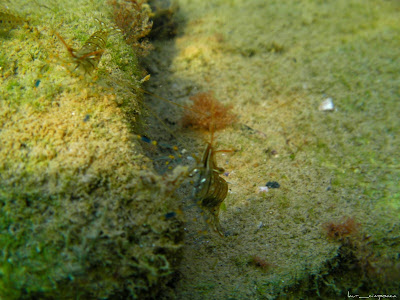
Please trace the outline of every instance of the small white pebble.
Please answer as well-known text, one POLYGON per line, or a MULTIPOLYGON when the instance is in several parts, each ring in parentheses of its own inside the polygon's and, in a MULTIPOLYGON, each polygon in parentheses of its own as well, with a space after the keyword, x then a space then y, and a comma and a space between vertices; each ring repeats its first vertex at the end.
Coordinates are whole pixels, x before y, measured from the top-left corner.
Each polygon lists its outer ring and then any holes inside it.
POLYGON ((322 102, 319 107, 319 111, 334 111, 335 108, 333 103, 333 99, 332 98, 328 98, 323 101, 322 102))
POLYGON ((265 186, 261 186, 263 187, 259 187, 259 192, 266 193, 269 191, 269 188, 265 186))

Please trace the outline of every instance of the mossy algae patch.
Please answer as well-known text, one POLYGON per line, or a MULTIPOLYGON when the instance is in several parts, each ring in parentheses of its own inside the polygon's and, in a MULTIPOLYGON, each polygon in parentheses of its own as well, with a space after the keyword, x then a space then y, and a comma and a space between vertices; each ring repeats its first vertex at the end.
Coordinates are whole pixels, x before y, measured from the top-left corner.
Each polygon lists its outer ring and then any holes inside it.
POLYGON ((75 71, 68 52, 53 32, 59 33, 72 46, 78 48, 98 29, 96 18, 112 26, 110 7, 101 1, 37 1, 33 2, 15 1, 8 8, 27 22, 0 37, 0 125, 0 227, 1 233, 0 298, 9 299, 113 298, 155 297, 172 272, 181 238, 181 222, 179 214, 169 219, 165 215, 178 209, 178 202, 171 196, 187 168, 179 167, 169 175, 161 177, 154 174, 149 160, 143 156, 141 148, 132 132, 140 113, 140 96, 136 92, 140 79, 140 72, 134 52, 117 33, 110 36, 97 70, 88 76, 75 71))

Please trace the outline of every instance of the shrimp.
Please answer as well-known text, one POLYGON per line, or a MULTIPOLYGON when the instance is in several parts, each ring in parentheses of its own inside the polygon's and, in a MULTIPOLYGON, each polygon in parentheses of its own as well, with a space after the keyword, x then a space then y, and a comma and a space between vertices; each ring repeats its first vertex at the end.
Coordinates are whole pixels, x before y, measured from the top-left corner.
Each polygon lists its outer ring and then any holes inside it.
POLYGON ((228 183, 219 175, 224 173, 224 169, 217 166, 216 157, 216 153, 223 152, 232 152, 232 150, 215 150, 212 144, 213 142, 213 131, 212 133, 211 140, 206 147, 201 160, 198 165, 193 171, 191 175, 198 174, 198 177, 194 184, 194 197, 200 207, 208 213, 207 222, 216 233, 223 237, 222 228, 219 221, 219 212, 221 204, 225 199, 228 193, 228 183))
POLYGON ((67 44, 61 36, 57 33, 55 33, 60 40, 65 46, 76 64, 75 70, 79 68, 83 70, 85 74, 89 74, 93 72, 94 69, 96 69, 105 50, 108 37, 111 28, 105 27, 105 24, 100 21, 101 29, 92 34, 82 47, 78 50, 75 50, 67 44))
MULTIPOLYGON (((213 97, 212 93, 200 93, 192 98, 195 104, 191 107, 181 105, 159 96, 141 89, 141 91, 154 97, 169 103, 183 107, 185 110, 185 120, 189 120, 192 127, 208 128, 211 133, 211 140, 207 144, 201 158, 189 172, 189 177, 194 177, 193 184, 193 197, 198 206, 202 209, 206 221, 213 231, 224 237, 223 232, 219 219, 219 213, 221 205, 227 196, 228 192, 228 183, 220 175, 224 173, 224 169, 217 166, 217 161, 216 154, 222 152, 233 152, 233 150, 216 150, 213 145, 214 137, 214 131, 225 127, 229 124, 233 123, 237 116, 230 113, 229 108, 224 107, 213 97)), ((168 131, 174 136, 174 132, 168 131)), ((159 119, 159 117, 155 115, 155 118, 159 119)), ((162 123, 162 120, 158 120, 162 123)))

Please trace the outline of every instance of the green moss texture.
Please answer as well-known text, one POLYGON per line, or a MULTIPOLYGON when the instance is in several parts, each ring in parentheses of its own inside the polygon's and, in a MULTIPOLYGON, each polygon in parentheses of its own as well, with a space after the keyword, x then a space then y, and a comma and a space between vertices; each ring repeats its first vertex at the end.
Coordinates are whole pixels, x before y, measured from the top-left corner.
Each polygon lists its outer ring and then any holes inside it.
POLYGON ((114 30, 109 37, 97 69, 89 75, 77 70, 70 54, 56 33, 73 49, 79 49, 92 34, 100 29, 98 19, 110 27, 114 26, 111 4, 103 1, 15 1, 2 4, 2 19, 23 20, 2 28, 0 38, 0 244, 0 299, 121 299, 154 297, 172 273, 181 239, 181 223, 178 215, 166 219, 165 214, 178 210, 178 202, 171 195, 186 171, 182 166, 167 176, 161 177, 154 174, 149 159, 143 156, 141 147, 132 131, 137 126, 140 113, 140 93, 135 92, 140 85, 141 73, 133 47, 126 44, 121 33, 114 30))

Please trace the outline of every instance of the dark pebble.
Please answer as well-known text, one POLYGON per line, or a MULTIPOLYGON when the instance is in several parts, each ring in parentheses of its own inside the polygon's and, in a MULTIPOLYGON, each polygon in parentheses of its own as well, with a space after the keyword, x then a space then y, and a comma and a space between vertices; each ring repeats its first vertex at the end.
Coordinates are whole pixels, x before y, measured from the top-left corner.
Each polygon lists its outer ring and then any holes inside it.
POLYGON ((165 214, 165 218, 168 219, 172 218, 176 216, 176 213, 174 212, 169 212, 165 214))
POLYGON ((266 186, 269 188, 279 188, 280 186, 280 184, 278 182, 274 181, 270 181, 268 182, 267 182, 266 186))

